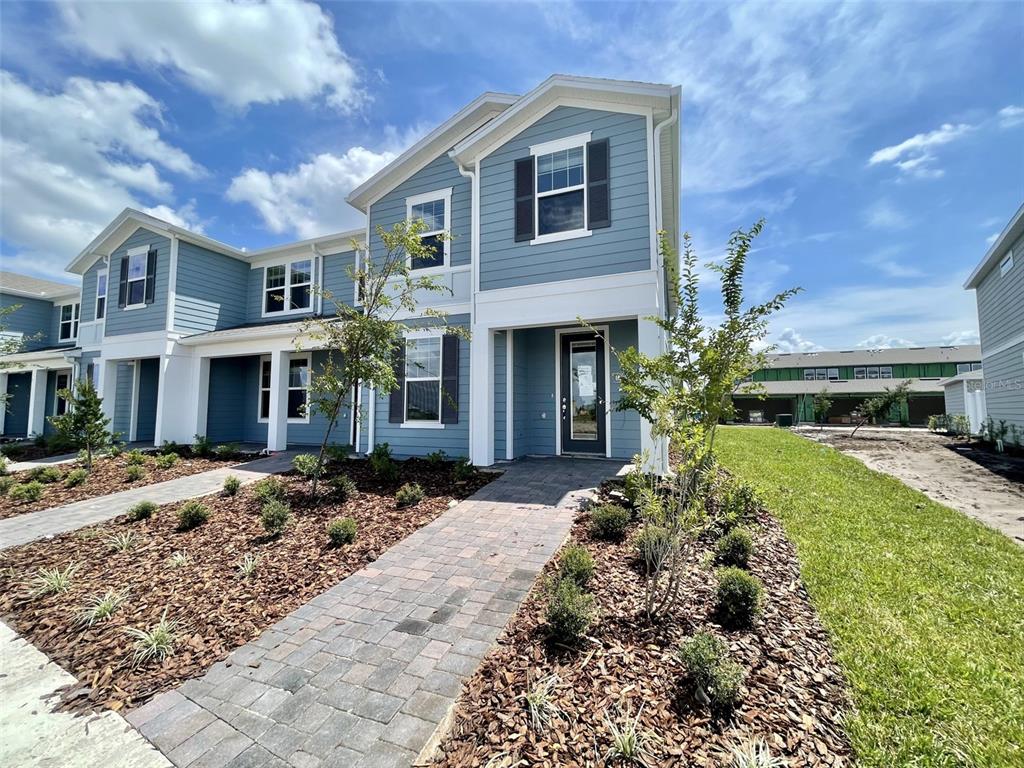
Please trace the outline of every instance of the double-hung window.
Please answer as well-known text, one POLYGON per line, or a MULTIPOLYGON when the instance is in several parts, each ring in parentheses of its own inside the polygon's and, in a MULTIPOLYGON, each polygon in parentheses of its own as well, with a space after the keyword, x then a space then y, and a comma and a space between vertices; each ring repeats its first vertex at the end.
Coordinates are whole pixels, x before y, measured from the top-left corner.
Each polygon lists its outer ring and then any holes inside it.
POLYGON ((444 236, 450 231, 450 214, 452 188, 407 198, 407 220, 412 221, 422 221, 424 229, 420 233, 420 240, 428 252, 409 259, 409 269, 416 270, 446 267, 449 263, 450 240, 444 236))
POLYGON ((75 340, 77 338, 80 313, 80 303, 60 305, 59 341, 75 340))
POLYGON ((584 153, 584 141, 578 145, 536 156, 536 231, 539 237, 561 233, 583 231, 586 227, 586 187, 584 153))
POLYGON ((442 340, 440 336, 410 337, 406 341, 405 374, 405 422, 427 422, 440 423, 441 415, 441 372, 442 340))
POLYGON ((59 395, 61 391, 69 388, 70 384, 70 374, 66 372, 60 372, 56 374, 55 391, 54 414, 59 416, 65 414, 68 408, 68 401, 59 395))
POLYGON ((868 367, 867 371, 868 375, 868 379, 879 379, 879 367, 868 367))
POLYGON ((105 314, 107 295, 107 290, 108 274, 107 270, 97 271, 96 295, 95 316, 94 320, 101 320, 105 318, 105 314))
POLYGON ((312 305, 312 286, 313 262, 310 258, 283 264, 265 267, 265 278, 263 314, 299 312, 309 310, 312 305))
POLYGON ((144 248, 133 252, 128 253, 128 267, 125 308, 145 306, 146 297, 145 295, 148 259, 148 250, 144 248))
POLYGON ((866 367, 858 367, 854 369, 854 378, 857 380, 862 380, 866 378, 866 367))
MULTIPOLYGON (((287 397, 286 408, 288 422, 308 422, 308 393, 310 378, 310 359, 308 355, 297 355, 288 360, 287 397)), ((258 417, 261 422, 269 420, 270 411, 271 391, 273 385, 271 359, 261 359, 259 403, 258 417)))
POLYGON ((966 373, 971 371, 971 363, 963 363, 961 364, 957 364, 957 374, 966 373))
POLYGON ((879 378, 884 379, 892 379, 892 366, 884 366, 879 368, 879 378))

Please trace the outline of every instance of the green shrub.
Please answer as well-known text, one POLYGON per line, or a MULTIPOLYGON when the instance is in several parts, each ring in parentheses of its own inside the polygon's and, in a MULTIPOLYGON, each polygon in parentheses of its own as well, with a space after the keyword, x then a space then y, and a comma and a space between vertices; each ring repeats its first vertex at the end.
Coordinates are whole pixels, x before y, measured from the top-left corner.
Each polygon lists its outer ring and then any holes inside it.
POLYGON ((732 708, 739 702, 741 687, 746 676, 744 668, 733 660, 724 660, 716 669, 710 688, 707 692, 712 709, 721 710, 732 708))
POLYGON ((348 459, 353 450, 352 444, 330 444, 326 450, 326 455, 329 460, 336 463, 341 463, 348 459))
POLYGON ((6 496, 11 488, 15 483, 14 478, 9 476, 0 476, 0 497, 6 496))
POLYGON ((453 479, 457 482, 463 482, 468 481, 474 478, 476 474, 476 468, 465 458, 460 458, 454 463, 452 471, 453 479))
POLYGON ((130 466, 143 466, 146 462, 146 457, 140 449, 131 449, 126 455, 126 463, 130 466))
POLYGON ((312 454, 304 453, 295 456, 292 463, 293 468, 301 475, 308 479, 312 479, 318 476, 322 471, 322 467, 318 467, 318 457, 312 454))
POLYGON ((28 475, 30 480, 40 482, 44 484, 50 484, 58 482, 62 479, 62 473, 57 467, 47 466, 42 467, 37 467, 31 470, 28 475))
POLYGON ((327 534, 330 541, 334 546, 339 546, 353 542, 355 540, 357 532, 357 523, 352 517, 342 517, 330 521, 327 526, 327 534))
POLYGON ((239 445, 236 443, 225 443, 217 446, 212 452, 219 458, 230 458, 239 452, 239 445))
POLYGON ((122 452, 122 447, 115 442, 110 445, 107 451, 108 456, 112 458, 116 458, 120 456, 122 452))
POLYGON ((392 459, 391 449, 388 443, 384 442, 375 446, 369 456, 369 460, 371 469, 378 479, 385 483, 392 483, 397 481, 399 472, 398 467, 392 459))
POLYGON ((613 541, 618 541, 622 539, 631 520, 631 513, 623 507, 612 504, 597 505, 591 510, 589 528, 591 535, 597 538, 613 541))
POLYGON ((397 507, 402 508, 416 505, 423 499, 425 494, 421 486, 417 483, 406 483, 398 489, 395 496, 397 507))
POLYGON ((211 441, 204 435, 195 434, 191 448, 194 456, 201 457, 206 457, 211 453, 212 447, 211 441))
POLYGON ((562 579, 570 579, 582 587, 586 585, 592 577, 595 569, 594 559, 585 547, 578 544, 570 544, 563 548, 559 558, 559 574, 562 579))
POLYGON ((238 492, 241 486, 241 482, 239 478, 233 475, 230 475, 225 478, 223 486, 224 493, 229 496, 235 496, 238 492))
POLYGON ((125 477, 127 482, 135 482, 141 480, 145 475, 145 468, 136 464, 130 464, 125 471, 125 477))
POLYGON ((210 512, 208 508, 198 501, 189 501, 182 505, 177 511, 178 530, 184 531, 191 530, 206 522, 210 516, 210 512))
POLYGON ((88 476, 87 470, 83 468, 77 468, 70 471, 64 479, 64 488, 72 488, 80 485, 85 482, 88 476))
POLYGON ((751 533, 745 528, 737 527, 720 538, 715 546, 716 561, 723 565, 746 568, 754 547, 751 533))
POLYGON ((128 517, 134 521, 139 521, 150 518, 158 508, 156 503, 149 501, 142 501, 131 506, 127 512, 128 517))
POLYGON ((438 450, 427 454, 426 459, 428 463, 434 466, 439 466, 447 460, 447 456, 444 450, 438 450))
POLYGON ((716 709, 724 709, 732 706, 739 700, 739 690, 745 676, 743 668, 728 658, 728 649, 726 643, 720 638, 708 632, 699 632, 683 643, 680 649, 679 657, 685 668, 689 680, 698 699, 716 709))
POLYGON ((646 574, 652 574, 659 570, 671 555, 675 544, 672 534, 668 528, 652 523, 646 523, 637 535, 634 543, 637 558, 644 568, 646 574))
POLYGON ((638 507, 644 494, 649 490, 651 483, 648 477, 642 471, 638 465, 634 464, 624 478, 623 492, 627 499, 634 507, 638 507))
POLYGON ((763 587, 759 579, 739 568, 727 567, 718 570, 717 603, 717 612, 723 625, 735 628, 749 627, 760 612, 763 595, 763 587))
POLYGON ((175 466, 179 459, 179 456, 175 453, 168 452, 157 456, 155 461, 158 468, 163 469, 169 469, 175 466))
POLYGON ((340 474, 331 478, 329 482, 337 498, 341 502, 346 502, 356 491, 356 484, 346 474, 340 474))
POLYGON ((8 457, 4 454, 0 452, 0 476, 6 476, 9 471, 9 461, 8 457))
POLYGON ((592 624, 596 616, 594 598, 572 579, 562 578, 557 581, 550 591, 546 613, 546 621, 548 632, 553 640, 566 644, 574 644, 580 640, 592 624))
POLYGON ((253 491, 254 495, 261 505, 273 500, 284 500, 286 493, 286 486, 282 480, 273 476, 268 476, 256 482, 253 487, 253 491))
POLYGON ((277 536, 285 529, 290 519, 290 508, 288 504, 276 499, 271 499, 264 504, 261 509, 260 518, 266 532, 272 536, 277 536))
POLYGON ((8 490, 8 495, 11 500, 18 502, 34 502, 41 498, 43 491, 43 484, 37 481, 31 481, 24 483, 16 483, 8 490))

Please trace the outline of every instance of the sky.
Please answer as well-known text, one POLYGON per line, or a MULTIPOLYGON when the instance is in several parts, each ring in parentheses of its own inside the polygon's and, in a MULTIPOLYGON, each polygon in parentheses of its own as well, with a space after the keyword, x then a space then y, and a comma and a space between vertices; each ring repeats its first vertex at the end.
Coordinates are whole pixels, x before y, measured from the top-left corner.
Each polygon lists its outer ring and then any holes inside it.
MULTIPOLYGON (((344 202, 347 192, 484 90, 525 93, 554 72, 681 85, 682 228, 691 232, 701 261, 720 260, 731 231, 765 217, 765 231, 755 242, 746 279, 751 301, 797 285, 803 290, 771 323, 768 341, 785 351, 977 342, 975 298, 961 284, 1024 199, 1024 5, 1018 2, 794 3, 402 3, 220 2, 0 3, 0 258, 5 269, 65 280, 63 268, 123 208, 130 205, 238 247, 257 248, 361 226, 361 215, 344 202)), ((701 298, 710 317, 718 305, 711 271, 705 271, 701 298)))

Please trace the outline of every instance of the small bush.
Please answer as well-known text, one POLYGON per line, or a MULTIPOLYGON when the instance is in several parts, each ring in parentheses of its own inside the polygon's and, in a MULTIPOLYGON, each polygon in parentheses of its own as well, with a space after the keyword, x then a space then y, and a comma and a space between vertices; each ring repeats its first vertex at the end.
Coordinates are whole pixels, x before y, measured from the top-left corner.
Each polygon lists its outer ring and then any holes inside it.
POLYGON ((134 521, 139 521, 150 518, 158 508, 156 503, 149 501, 141 501, 130 507, 127 512, 128 518, 134 521))
POLYGON ((338 501, 343 502, 347 501, 356 491, 356 484, 346 474, 340 474, 331 478, 329 482, 338 501))
POLYGON ((574 644, 580 640, 595 620, 596 612, 593 596, 581 588, 574 580, 564 578, 558 580, 550 591, 546 614, 546 621, 548 632, 552 639, 565 644, 574 644))
POLYGON ((6 496, 15 483, 14 478, 7 476, 0 476, 0 497, 6 496))
POLYGON ((646 523, 637 535, 634 544, 638 561, 643 565, 645 573, 652 574, 659 570, 671 555, 675 545, 672 534, 668 528, 652 523, 646 523))
POLYGON ((416 505, 423 499, 425 494, 421 486, 417 483, 406 483, 398 489, 395 495, 397 507, 402 508, 416 505))
POLYGON ((41 482, 35 481, 24 483, 16 483, 8 490, 8 495, 11 500, 18 502, 33 502, 39 500, 42 496, 44 487, 41 482))
POLYGON ((146 473, 144 467, 137 465, 129 465, 125 471, 125 478, 126 482, 136 482, 144 478, 146 473))
POLYGON ((293 460, 292 465, 295 470, 304 477, 311 480, 320 475, 322 471, 322 467, 318 467, 318 456, 311 454, 306 453, 296 455, 293 460))
POLYGON ((179 456, 175 453, 168 452, 157 456, 155 461, 158 468, 163 469, 169 469, 175 466, 179 459, 179 456))
POLYGON ((87 470, 83 468, 77 468, 70 471, 64 480, 64 488, 72 488, 80 485, 85 482, 88 476, 87 470))
POLYGON ((29 474, 30 480, 39 482, 45 484, 52 484, 58 482, 62 479, 62 472, 56 467, 47 466, 45 467, 37 467, 31 470, 29 474))
POLYGON ((711 687, 707 692, 710 700, 710 705, 715 710, 725 710, 734 707, 740 700, 741 687, 746 676, 746 672, 741 665, 731 660, 724 660, 718 667, 715 672, 711 687))
POLYGON ((208 521, 210 514, 209 508, 197 501, 189 501, 182 505, 177 511, 178 530, 185 531, 191 530, 208 521))
POLYGON ((262 505, 272 500, 276 500, 280 501, 284 500, 286 493, 286 488, 284 482, 278 478, 273 476, 268 476, 256 482, 253 487, 253 493, 256 498, 262 505))
POLYGON ((390 445, 385 442, 375 446, 369 457, 370 467, 379 480, 385 483, 392 483, 398 480, 398 467, 392 459, 390 445))
POLYGON ((623 507, 612 504, 603 504, 593 508, 590 515, 590 524, 589 528, 591 535, 597 538, 612 541, 618 541, 623 538, 631 519, 630 511, 623 507))
POLYGON ((206 457, 211 453, 212 447, 211 441, 206 436, 195 434, 191 448, 194 456, 199 457, 206 457))
POLYGON ((108 456, 112 458, 118 458, 122 453, 122 447, 115 442, 110 445, 107 450, 108 456))
POLYGON ((279 500, 271 499, 264 504, 261 510, 260 518, 266 532, 272 536, 277 536, 284 530, 288 523, 290 518, 290 509, 289 505, 279 500))
POLYGON ((78 564, 72 563, 62 570, 56 567, 52 568, 40 568, 32 584, 34 585, 33 596, 48 594, 59 594, 69 591, 74 576, 78 570, 78 564))
POLYGON ((465 458, 460 458, 454 465, 452 470, 453 478, 456 482, 463 482, 468 481, 474 478, 476 474, 476 468, 465 458))
POLYGON ((382 442, 375 445, 369 455, 371 462, 371 466, 374 459, 381 460, 392 460, 392 452, 389 443, 385 442, 382 442))
POLYGON ((427 454, 426 459, 428 463, 436 467, 444 463, 448 459, 444 450, 438 450, 427 454))
POLYGON ((635 464, 624 477, 623 492, 627 499, 633 507, 638 507, 644 494, 649 490, 651 483, 647 476, 645 475, 637 464, 635 464))
POLYGON ((238 492, 241 486, 241 482, 239 478, 233 475, 230 475, 225 478, 223 485, 224 493, 228 496, 235 496, 238 492))
POLYGON ((753 551, 753 538, 747 529, 738 527, 721 537, 715 545, 716 560, 722 565, 746 568, 750 557, 753 551))
POLYGON ((728 567, 718 570, 717 611, 723 625, 735 628, 749 627, 760 612, 763 595, 763 587, 759 579, 738 567, 728 567))
POLYGON ((337 463, 343 462, 349 458, 353 450, 352 444, 331 444, 326 448, 326 453, 328 460, 337 463))
POLYGON ((230 458, 239 452, 239 445, 236 443, 225 443, 217 446, 212 452, 219 458, 230 458))
POLYGON ((739 699, 740 687, 746 675, 742 667, 728 658, 728 648, 723 640, 708 632, 700 632, 682 644, 679 655, 686 670, 688 679, 693 686, 695 694, 699 700, 717 710, 731 708, 739 699))
POLYGON ((327 534, 330 541, 333 545, 338 546, 350 543, 354 541, 357 533, 357 523, 352 517, 344 517, 332 520, 327 526, 327 534))
POLYGON ((131 449, 126 455, 126 463, 130 466, 143 466, 146 462, 146 456, 138 449, 131 449))
POLYGON ((6 476, 9 471, 9 461, 8 457, 4 454, 0 453, 0 476, 6 476))
POLYGON ((176 640, 175 632, 178 622, 168 621, 165 609, 159 622, 148 630, 142 630, 135 628, 128 628, 124 631, 135 639, 135 652, 133 656, 134 665, 138 666, 151 660, 162 662, 165 658, 173 653, 176 640))
POLYGON ((595 569, 594 559, 585 547, 577 544, 570 544, 563 548, 559 558, 559 574, 562 579, 570 579, 582 587, 586 585, 592 577, 595 569))

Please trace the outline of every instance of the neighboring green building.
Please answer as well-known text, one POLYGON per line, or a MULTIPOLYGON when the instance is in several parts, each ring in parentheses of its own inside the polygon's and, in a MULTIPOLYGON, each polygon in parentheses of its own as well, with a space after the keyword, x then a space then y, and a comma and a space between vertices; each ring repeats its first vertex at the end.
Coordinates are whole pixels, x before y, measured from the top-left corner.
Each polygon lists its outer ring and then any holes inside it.
POLYGON ((906 408, 891 414, 891 423, 926 425, 929 416, 945 413, 944 392, 940 382, 946 378, 981 368, 981 353, 978 344, 952 347, 926 347, 777 354, 769 356, 769 367, 755 373, 751 380, 761 385, 761 393, 737 394, 734 398, 737 421, 753 423, 773 423, 779 414, 791 414, 795 422, 814 422, 813 400, 816 393, 826 388, 832 401, 827 420, 831 424, 847 424, 856 421, 858 407, 866 399, 904 381, 909 382, 911 395, 906 408))

